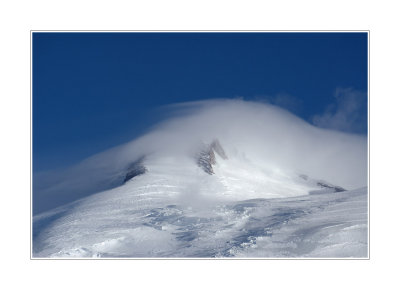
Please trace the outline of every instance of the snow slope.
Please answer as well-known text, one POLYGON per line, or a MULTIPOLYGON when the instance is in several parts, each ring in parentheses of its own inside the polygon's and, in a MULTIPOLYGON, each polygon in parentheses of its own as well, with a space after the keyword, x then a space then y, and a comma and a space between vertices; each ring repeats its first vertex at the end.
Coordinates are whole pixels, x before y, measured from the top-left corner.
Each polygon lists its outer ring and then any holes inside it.
POLYGON ((327 188, 322 188, 315 180, 301 176, 297 173, 258 165, 240 156, 233 156, 225 161, 216 153, 216 163, 213 167, 214 174, 207 174, 189 156, 159 156, 155 154, 145 159, 146 173, 133 178, 120 187, 98 193, 35 216, 33 220, 33 257, 248 257, 368 257, 367 188, 340 192, 327 188))
POLYGON ((140 138, 91 157, 68 169, 34 174, 33 193, 33 257, 368 257, 368 246, 367 159, 367 137, 318 128, 279 108, 266 104, 236 100, 212 100, 177 105, 174 117, 165 121, 140 138))

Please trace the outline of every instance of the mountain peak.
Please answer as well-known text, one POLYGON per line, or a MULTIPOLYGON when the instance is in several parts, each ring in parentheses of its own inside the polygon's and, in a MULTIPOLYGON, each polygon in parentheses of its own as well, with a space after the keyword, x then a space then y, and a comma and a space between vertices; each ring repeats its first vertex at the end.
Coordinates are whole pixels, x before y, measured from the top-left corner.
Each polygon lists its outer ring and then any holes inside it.
POLYGON ((214 139, 210 144, 203 144, 203 148, 201 149, 197 155, 197 165, 201 168, 207 173, 211 175, 214 174, 213 165, 217 164, 216 163, 216 159, 215 154, 219 155, 222 159, 226 160, 228 158, 225 152, 218 139, 214 139))
POLYGON ((147 170, 146 168, 143 164, 143 162, 145 158, 145 156, 143 156, 138 159, 130 164, 127 169, 127 172, 124 179, 123 183, 125 183, 131 179, 139 175, 145 174, 147 170))

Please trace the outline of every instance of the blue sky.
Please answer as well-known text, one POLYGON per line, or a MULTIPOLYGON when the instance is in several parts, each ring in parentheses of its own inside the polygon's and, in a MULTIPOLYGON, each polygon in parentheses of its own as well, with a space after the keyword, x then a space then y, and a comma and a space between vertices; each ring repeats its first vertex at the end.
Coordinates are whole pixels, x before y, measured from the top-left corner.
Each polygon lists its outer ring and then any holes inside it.
POLYGON ((163 118, 164 114, 158 108, 167 104, 217 98, 237 98, 273 103, 286 108, 307 121, 321 127, 361 134, 367 134, 368 42, 368 33, 43 33, 35 32, 33 36, 32 48, 33 112, 33 171, 49 170, 69 166, 91 155, 131 140, 145 132, 152 125, 163 118))

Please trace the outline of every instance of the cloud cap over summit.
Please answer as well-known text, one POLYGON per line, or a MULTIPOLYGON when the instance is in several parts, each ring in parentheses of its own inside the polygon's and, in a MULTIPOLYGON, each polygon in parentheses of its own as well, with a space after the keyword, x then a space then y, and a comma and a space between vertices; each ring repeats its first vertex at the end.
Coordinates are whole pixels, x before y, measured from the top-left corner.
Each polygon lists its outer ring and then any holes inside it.
MULTIPOLYGON (((76 198, 82 192, 95 192, 108 187, 128 164, 143 156, 157 158, 163 156, 194 156, 201 142, 210 144, 217 137, 229 158, 237 156, 257 165, 306 174, 314 178, 326 180, 349 190, 367 185, 367 136, 346 133, 315 127, 285 110, 269 104, 239 100, 223 99, 210 100, 177 104, 166 107, 170 114, 170 118, 152 128, 147 134, 130 142, 86 159, 79 164, 61 172, 42 173, 34 179, 34 207, 40 204, 45 197, 64 194, 71 197, 73 192, 76 198)), ((194 167, 197 161, 193 160, 194 167)))

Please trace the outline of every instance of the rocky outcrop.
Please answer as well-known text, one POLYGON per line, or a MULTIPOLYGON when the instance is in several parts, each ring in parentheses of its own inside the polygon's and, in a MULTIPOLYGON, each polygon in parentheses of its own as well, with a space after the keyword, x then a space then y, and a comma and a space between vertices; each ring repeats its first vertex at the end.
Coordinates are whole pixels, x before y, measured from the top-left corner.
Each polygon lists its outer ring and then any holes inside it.
POLYGON ((212 150, 216 152, 221 158, 225 160, 228 159, 228 158, 218 139, 215 139, 211 144, 210 146, 212 150))
POLYGON ((322 188, 325 188, 334 190, 334 192, 342 192, 347 190, 339 186, 332 185, 322 181, 318 181, 320 182, 316 182, 318 183, 316 184, 322 188))
POLYGON ((216 159, 215 154, 218 154, 223 160, 228 159, 228 158, 218 139, 214 139, 212 143, 207 145, 208 144, 203 144, 203 147, 199 152, 196 157, 197 157, 197 165, 201 168, 207 173, 211 175, 214 174, 213 165, 217 164, 216 163, 216 159))
MULTIPOLYGON (((309 181, 313 182, 319 187, 322 189, 328 189, 330 193, 331 192, 342 192, 347 190, 337 185, 333 185, 325 181, 321 180, 310 179, 307 175, 303 174, 300 174, 299 177, 307 181, 309 181)), ((312 190, 313 194, 320 192, 318 191, 313 191, 312 190)))
POLYGON ((125 183, 129 180, 139 175, 141 175, 147 172, 147 170, 143 163, 145 157, 143 156, 129 165, 126 171, 127 171, 123 183, 125 183))

